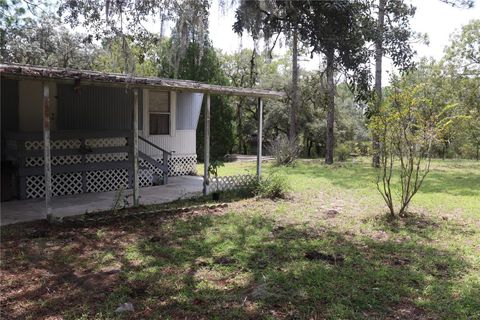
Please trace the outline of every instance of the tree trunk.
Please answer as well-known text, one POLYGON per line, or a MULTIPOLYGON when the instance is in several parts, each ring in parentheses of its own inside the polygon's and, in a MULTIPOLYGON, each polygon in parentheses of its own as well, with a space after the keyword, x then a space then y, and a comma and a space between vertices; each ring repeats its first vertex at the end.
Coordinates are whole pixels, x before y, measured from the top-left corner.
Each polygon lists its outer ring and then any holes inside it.
MULTIPOLYGON (((386 0, 379 0, 378 12, 377 31, 377 38, 375 42, 375 109, 375 114, 380 110, 382 102, 382 69, 383 47, 383 42, 385 11, 386 0)), ((372 165, 377 168, 380 167, 380 157, 379 138, 375 133, 372 138, 373 138, 373 154, 372 165)))
POLYGON ((292 56, 292 98, 290 112, 290 119, 289 136, 290 140, 296 139, 296 113, 298 109, 299 103, 299 93, 298 80, 299 76, 298 59, 298 31, 296 27, 293 30, 292 56))
POLYGON ((329 48, 326 55, 327 61, 327 67, 326 71, 327 77, 327 126, 326 141, 326 145, 325 164, 333 164, 334 135, 334 127, 335 95, 334 72, 334 48, 329 48))
POLYGON ((307 139, 307 144, 306 142, 307 150, 307 157, 309 158, 313 157, 311 155, 312 145, 313 147, 313 141, 307 139))

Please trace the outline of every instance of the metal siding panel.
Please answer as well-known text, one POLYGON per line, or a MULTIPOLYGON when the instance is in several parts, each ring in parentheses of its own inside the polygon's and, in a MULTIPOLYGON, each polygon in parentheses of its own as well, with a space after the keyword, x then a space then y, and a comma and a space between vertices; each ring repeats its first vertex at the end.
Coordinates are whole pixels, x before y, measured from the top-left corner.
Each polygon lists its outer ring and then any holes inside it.
POLYGON ((178 93, 177 96, 177 109, 176 120, 177 130, 196 130, 200 113, 201 108, 203 99, 203 93, 178 93))
POLYGON ((106 130, 131 129, 133 98, 133 93, 130 89, 111 87, 89 86, 82 86, 76 93, 73 85, 58 84, 58 128, 61 130, 106 130))
POLYGON ((19 109, 18 105, 19 101, 19 89, 17 80, 1 79, 1 83, 0 94, 1 96, 0 100, 1 132, 1 156, 3 161, 6 155, 4 151, 5 145, 6 144, 5 135, 7 131, 17 131, 19 126, 19 109))
MULTIPOLYGON (((196 154, 196 130, 181 130, 177 132, 175 136, 165 135, 155 135, 145 136, 145 138, 158 145, 164 149, 168 151, 175 151, 174 155, 187 154, 196 154)), ((139 150, 151 156, 155 156, 162 155, 160 151, 141 142, 139 150)))
POLYGON ((18 106, 19 97, 18 96, 19 92, 17 80, 1 79, 1 124, 2 134, 8 130, 14 131, 18 130, 19 121, 18 106))

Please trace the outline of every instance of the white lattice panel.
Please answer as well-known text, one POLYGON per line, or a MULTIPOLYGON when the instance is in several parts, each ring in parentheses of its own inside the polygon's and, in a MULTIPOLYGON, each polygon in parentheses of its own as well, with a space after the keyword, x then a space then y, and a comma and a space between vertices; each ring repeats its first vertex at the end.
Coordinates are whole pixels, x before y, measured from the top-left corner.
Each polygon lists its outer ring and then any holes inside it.
MULTIPOLYGON (((79 155, 67 155, 65 156, 53 156, 52 159, 52 165, 66 165, 77 164, 81 163, 81 156, 79 155)), ((25 158, 25 167, 29 167, 42 166, 44 165, 44 158, 42 157, 29 157, 25 158)))
POLYGON ((86 159, 85 159, 87 163, 108 162, 119 161, 123 161, 128 160, 128 153, 107 153, 105 154, 90 154, 85 156, 86 159))
MULTIPOLYGON (((71 173, 57 174, 52 176, 52 190, 53 196, 57 196, 77 194, 82 193, 82 176, 80 172, 71 173)), ((37 198, 44 197, 45 193, 45 185, 44 176, 28 176, 26 179, 26 194, 27 198, 37 198)))
POLYGON ((86 191, 89 192, 103 192, 108 191, 117 190, 121 187, 126 187, 128 184, 128 173, 127 169, 114 169, 110 170, 104 170, 92 171, 86 172, 86 182, 87 186, 86 191))
MULTIPOLYGON (((65 156, 53 156, 52 159, 52 164, 53 166, 58 165, 69 165, 82 163, 81 162, 82 159, 80 155, 67 155, 65 156)), ((25 167, 29 167, 42 166, 44 165, 44 158, 42 157, 29 157, 25 158, 25 167)))
MULTIPOLYGON (((54 149, 76 149, 80 148, 82 142, 78 139, 72 139, 70 140, 51 140, 51 148, 54 149)), ((43 140, 27 140, 29 141, 25 141, 25 149, 28 150, 43 150, 43 144, 44 144, 43 140)))
POLYGON ((172 156, 169 160, 168 167, 169 165, 169 174, 170 176, 193 175, 197 173, 196 169, 197 159, 196 155, 186 155, 182 156, 172 156))
POLYGON ((79 172, 73 172, 69 173, 54 175, 52 179, 52 190, 54 196, 67 195, 77 194, 82 193, 82 174, 79 172))
POLYGON ((256 182, 256 176, 252 175, 238 175, 234 176, 211 177, 210 182, 210 192, 217 191, 226 191, 240 189, 247 187, 251 185, 256 182))
POLYGON ((81 143, 80 139, 74 139, 70 140, 53 140, 51 141, 51 145, 52 149, 76 149, 80 148, 81 144, 81 143))
POLYGON ((28 150, 42 150, 43 148, 43 141, 25 141, 25 149, 28 150))
POLYGON ((31 198, 37 198, 44 197, 45 193, 45 185, 44 176, 30 176, 26 177, 26 197, 30 199, 31 198))
POLYGON ((28 157, 26 158, 25 159, 25 167, 32 167, 39 166, 43 166, 44 162, 44 161, 43 157, 28 157))
MULTIPOLYGON (((196 155, 179 155, 170 157, 168 161, 169 172, 169 176, 194 175, 197 173, 196 169, 197 159, 196 155)), ((155 167, 146 161, 140 159, 140 168, 147 168, 154 174, 161 176, 163 174, 161 170, 155 167)), ((157 161, 161 164, 163 164, 163 156, 153 157, 157 161)))
POLYGON ((140 169, 139 172, 139 186, 142 187, 152 186, 153 184, 153 174, 150 170, 144 169, 140 169))
MULTIPOLYGON (((110 170, 101 170, 86 172, 86 192, 101 192, 117 190, 121 187, 128 186, 128 169, 112 169, 110 170)), ((82 172, 75 172, 73 173, 58 174, 52 176, 53 190, 53 195, 57 196, 82 193, 82 172)), ((175 176, 196 174, 196 155, 177 155, 170 158, 168 164, 170 172, 169 176, 175 176)), ((161 179, 163 174, 160 170, 144 160, 140 160, 139 183, 141 187, 151 186, 155 184, 156 179, 161 179)), ((44 197, 44 190, 45 186, 43 176, 30 176, 26 178, 26 194, 27 198, 37 198, 44 197)), ((128 153, 112 153, 110 154, 89 154, 85 155, 85 162, 92 163, 110 161, 121 161, 128 160, 128 153)), ((91 139, 90 143, 87 147, 124 146, 127 142, 126 138, 91 139)), ((78 164, 82 162, 82 155, 68 155, 64 156, 56 156, 52 157, 52 165, 61 165, 78 164)), ((80 140, 66 140, 58 144, 56 148, 80 148, 80 140)), ((25 164, 28 167, 43 166, 43 157, 28 157, 25 164)), ((43 148, 43 142, 28 141, 30 150, 37 150, 43 148)), ((161 165, 163 161, 161 156, 156 159, 161 165)))
POLYGON ((93 148, 108 147, 125 146, 127 145, 127 138, 123 137, 118 137, 114 138, 106 138, 86 139, 84 144, 88 147, 93 148))

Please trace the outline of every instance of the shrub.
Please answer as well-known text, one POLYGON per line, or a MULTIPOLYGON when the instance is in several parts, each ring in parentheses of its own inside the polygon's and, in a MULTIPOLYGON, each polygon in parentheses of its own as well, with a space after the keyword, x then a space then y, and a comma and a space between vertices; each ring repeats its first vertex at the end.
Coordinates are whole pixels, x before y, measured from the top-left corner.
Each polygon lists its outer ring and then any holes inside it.
POLYGON ((275 159, 277 165, 293 165, 295 161, 299 156, 301 152, 301 149, 299 145, 296 140, 291 140, 285 137, 278 137, 273 141, 267 149, 269 152, 275 159))
POLYGON ((262 178, 259 183, 256 190, 256 195, 263 198, 275 199, 278 198, 286 198, 287 194, 290 189, 290 186, 287 179, 284 175, 279 174, 275 173, 270 175, 266 178, 262 178))
POLYGON ((356 150, 361 156, 367 156, 371 154, 371 152, 372 142, 368 141, 361 141, 363 142, 358 142, 357 147, 358 151, 356 150))
POLYGON ((393 78, 391 92, 386 97, 378 113, 371 118, 370 129, 379 137, 380 147, 380 167, 378 171, 377 188, 388 206, 390 217, 405 216, 409 205, 413 197, 417 194, 430 170, 430 165, 432 154, 432 145, 439 140, 439 135, 451 121, 450 117, 444 117, 445 111, 449 109, 452 105, 438 106, 434 94, 426 90, 426 84, 412 84, 408 78, 400 79, 393 78), (397 174, 398 180, 393 178, 397 174))
POLYGON ((350 154, 350 147, 346 144, 341 144, 335 148, 335 153, 338 161, 345 161, 349 158, 350 154))

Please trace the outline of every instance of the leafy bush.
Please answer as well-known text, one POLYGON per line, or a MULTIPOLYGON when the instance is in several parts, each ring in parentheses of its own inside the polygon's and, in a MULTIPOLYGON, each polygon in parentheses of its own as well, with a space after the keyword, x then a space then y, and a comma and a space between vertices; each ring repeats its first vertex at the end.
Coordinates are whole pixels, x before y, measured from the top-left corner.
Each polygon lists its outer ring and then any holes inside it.
POLYGON ((256 195, 263 198, 275 199, 278 198, 286 198, 287 194, 290 189, 290 186, 286 176, 275 173, 273 173, 266 178, 262 178, 258 184, 256 191, 256 195))
POLYGON ((363 142, 358 142, 357 145, 355 152, 360 154, 362 156, 367 156, 371 154, 371 152, 372 142, 368 141, 361 141, 363 142))
POLYGON ((221 161, 217 160, 213 160, 209 165, 208 170, 209 174, 214 176, 217 177, 218 177, 218 170, 219 168, 224 166, 224 163, 221 161))
POLYGON ((338 161, 345 161, 349 158, 350 154, 350 147, 346 144, 341 144, 335 148, 335 153, 338 161))
POLYGON ((301 152, 301 148, 296 140, 291 140, 285 137, 278 137, 272 142, 268 148, 269 153, 274 157, 277 165, 293 165, 295 161, 299 156, 301 152))

